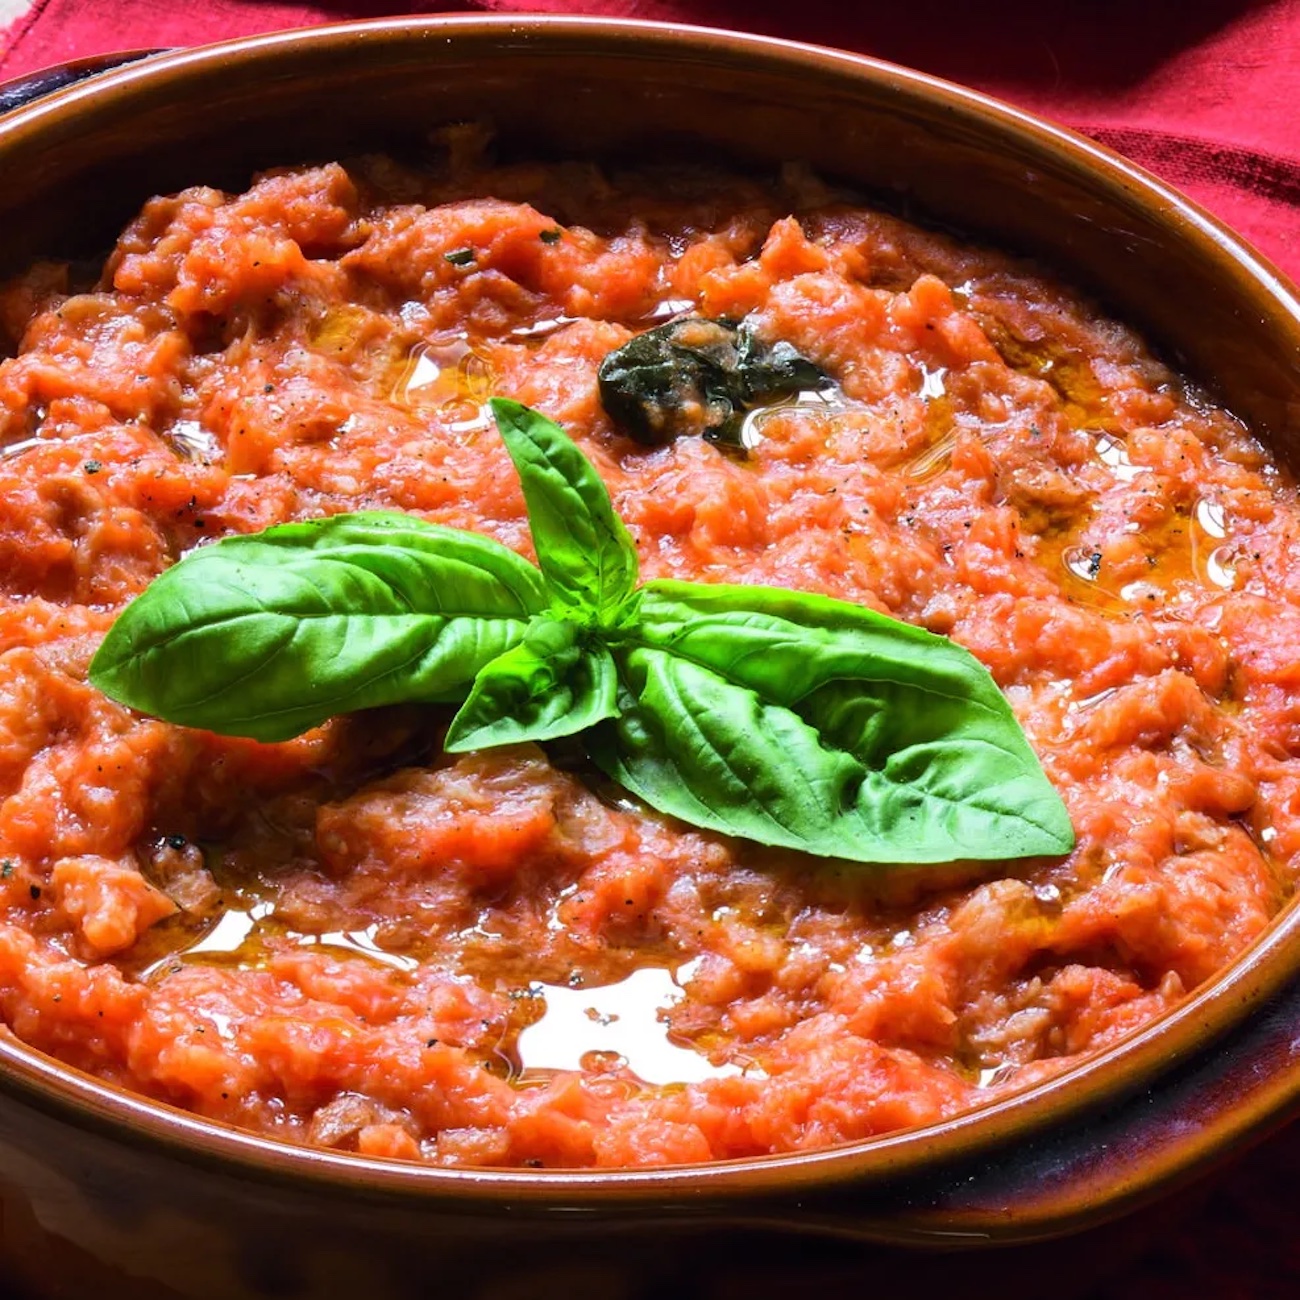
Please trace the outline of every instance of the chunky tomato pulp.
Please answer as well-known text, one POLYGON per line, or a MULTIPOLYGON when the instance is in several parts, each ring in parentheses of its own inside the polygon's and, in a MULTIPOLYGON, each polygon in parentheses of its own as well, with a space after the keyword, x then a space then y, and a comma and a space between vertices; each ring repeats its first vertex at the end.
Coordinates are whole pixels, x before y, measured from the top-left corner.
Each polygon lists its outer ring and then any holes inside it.
POLYGON ((1300 851, 1300 514, 1294 490, 1241 424, 1155 361, 1137 338, 1029 268, 868 210, 795 173, 772 185, 689 171, 609 177, 582 166, 458 166, 425 174, 369 159, 263 176, 242 196, 202 188, 148 202, 92 285, 61 265, 38 264, 0 296, 12 356, 0 370, 0 1022, 21 1041, 146 1096, 290 1141, 449 1165, 648 1166, 817 1148, 937 1120, 1058 1072, 1162 1013, 1244 950, 1288 897, 1300 851), (121 606, 181 555, 211 539, 332 512, 385 507, 490 535, 532 556, 518 480, 484 408, 492 393, 519 399, 559 421, 595 463, 636 541, 644 576, 781 585, 851 600, 956 638, 990 667, 1070 810, 1079 845, 1066 859, 902 869, 845 866, 696 831, 640 807, 564 745, 442 756, 448 709, 408 707, 339 719, 282 745, 225 738, 133 715, 86 684, 87 663, 121 606), (763 339, 789 341, 836 383, 749 413, 742 452, 690 434, 647 448, 612 427, 596 392, 599 362, 638 330, 683 312, 749 321, 763 339))

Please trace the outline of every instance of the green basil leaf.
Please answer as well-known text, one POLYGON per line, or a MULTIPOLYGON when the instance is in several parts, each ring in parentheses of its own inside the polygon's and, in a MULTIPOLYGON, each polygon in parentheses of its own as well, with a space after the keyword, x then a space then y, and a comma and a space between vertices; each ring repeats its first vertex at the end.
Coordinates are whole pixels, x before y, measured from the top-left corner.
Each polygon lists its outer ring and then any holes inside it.
POLYGON ((491 404, 496 423, 520 477, 538 560, 558 609, 577 612, 589 622, 611 614, 631 595, 639 575, 636 551, 627 529, 614 511, 606 487, 590 462, 554 422, 516 402, 494 397, 491 404))
POLYGON ((601 767, 654 807, 698 825, 770 844, 864 862, 917 863, 1062 854, 1075 843, 1069 817, 995 683, 974 657, 954 643, 865 609, 823 597, 771 589, 654 581, 643 590, 638 627, 615 652, 623 687, 622 716, 597 728, 590 751, 601 767))
MULTIPOLYGON (((114 699, 174 722, 267 741, 286 739, 338 713, 400 702, 463 703, 446 740, 450 751, 583 734, 593 760, 647 803, 692 824, 803 852, 866 862, 915 863, 1062 854, 1074 846, 1069 818, 1000 691, 977 659, 951 641, 844 602, 787 590, 657 581, 638 588, 636 553, 593 467, 556 425, 514 402, 495 400, 494 413, 522 480, 541 569, 490 539, 379 511, 292 524, 206 546, 169 569, 121 613, 91 664, 91 682, 114 699)), ((804 361, 776 346, 755 350, 740 336, 736 353, 763 384, 804 382, 804 361)))
POLYGON ((537 742, 569 736, 617 715, 617 673, 610 652, 601 646, 590 650, 581 644, 581 631, 575 624, 542 617, 530 624, 522 643, 505 652, 479 671, 468 699, 452 722, 443 747, 450 753, 528 741, 537 742))
POLYGON ((122 703, 173 722, 268 741, 287 739, 337 714, 397 702, 459 702, 482 667, 522 640, 530 619, 547 605, 541 574, 517 553, 478 534, 434 526, 398 513, 366 512, 280 526, 255 535, 230 538, 195 551, 155 580, 116 620, 91 664, 90 679, 96 687, 122 703))

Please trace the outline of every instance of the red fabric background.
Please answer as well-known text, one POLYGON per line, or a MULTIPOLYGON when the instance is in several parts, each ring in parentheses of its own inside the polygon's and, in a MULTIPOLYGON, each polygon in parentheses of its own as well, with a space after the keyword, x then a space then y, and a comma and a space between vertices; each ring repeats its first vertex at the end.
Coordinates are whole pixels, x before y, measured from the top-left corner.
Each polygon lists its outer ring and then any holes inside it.
MULTIPOLYGON (((446 0, 441 10, 594 13, 725 26, 838 46, 896 61, 978 87, 1089 133, 1172 181, 1243 233, 1293 277, 1300 279, 1300 0, 988 0, 978 5, 952 0, 597 0, 585 4, 545 0, 446 0)), ((1300 1126, 1295 1126, 1209 1186, 1208 1195, 1176 1216, 1173 1226, 1152 1240, 1141 1262, 1089 1300, 1263 1300, 1300 1295, 1300 1209, 1292 1193, 1300 1166, 1300 1126)), ((121 49, 193 45, 230 36, 347 18, 427 11, 424 5, 380 0, 320 0, 313 4, 227 0, 188 5, 169 0, 39 0, 0 40, 0 80, 67 59, 121 49)), ((702 1286, 710 1295, 803 1295, 816 1285, 805 1254, 788 1277, 745 1278, 743 1266, 728 1265, 726 1284, 702 1286)), ((823 1294, 841 1294, 832 1279, 823 1294)))

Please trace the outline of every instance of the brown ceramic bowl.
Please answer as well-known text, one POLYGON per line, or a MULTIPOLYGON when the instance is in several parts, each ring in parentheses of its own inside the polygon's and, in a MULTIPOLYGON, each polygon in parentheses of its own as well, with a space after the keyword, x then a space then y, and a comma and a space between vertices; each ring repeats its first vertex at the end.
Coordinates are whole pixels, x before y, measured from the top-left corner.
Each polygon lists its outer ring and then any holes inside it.
MULTIPOLYGON (((658 1171, 560 1172, 445 1170, 285 1146, 154 1104, 66 1068, 0 1034, 0 1273, 43 1295, 197 1296, 424 1296, 433 1283, 475 1295, 642 1294, 628 1272, 670 1283, 666 1262, 691 1234, 724 1232, 751 1263, 784 1234, 852 1242, 934 1245, 1024 1242, 1085 1228, 1150 1201, 1300 1109, 1300 915, 1290 906, 1242 958, 1165 1017, 1064 1076, 943 1124, 816 1153, 658 1171)), ((575 19, 430 18, 364 23, 254 38, 133 63, 49 95, 0 119, 0 253, 10 270, 36 255, 80 256, 102 250, 147 195, 199 182, 240 185, 254 168, 364 149, 398 148, 442 121, 485 118, 528 151, 608 156, 667 146, 768 167, 793 158, 908 210, 1041 260, 1099 298, 1268 437, 1278 456, 1300 467, 1300 302, 1284 279, 1205 212, 1104 148, 972 92, 864 58, 770 40, 696 29, 575 19)))

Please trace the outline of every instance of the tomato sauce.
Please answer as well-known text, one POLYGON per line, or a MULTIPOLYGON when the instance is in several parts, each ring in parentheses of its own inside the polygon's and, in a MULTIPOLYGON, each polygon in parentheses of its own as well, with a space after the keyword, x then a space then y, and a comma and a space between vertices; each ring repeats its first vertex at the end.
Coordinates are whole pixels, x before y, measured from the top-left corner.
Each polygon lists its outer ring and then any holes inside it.
POLYGON ((0 1022, 26 1044, 147 1096, 288 1141, 446 1165, 651 1166, 818 1148, 941 1119, 1059 1072, 1163 1013, 1242 952, 1289 896, 1300 852, 1300 511, 1293 487, 1240 423, 1154 359, 1138 338, 1030 267, 883 215, 794 171, 771 184, 685 169, 612 176, 582 165, 483 165, 457 140, 453 165, 421 173, 378 158, 263 175, 242 195, 200 188, 148 202, 91 284, 60 264, 39 264, 0 293, 0 601, 0 1022), (774 584, 848 599, 954 637, 990 667, 1070 810, 1079 845, 1066 859, 898 870, 837 864, 702 833, 653 814, 593 773, 572 745, 441 755, 448 710, 410 707, 338 719, 291 742, 260 746, 135 716, 86 684, 87 663, 120 607, 193 546, 292 519, 371 507, 406 511, 532 552, 518 482, 483 406, 492 393, 519 399, 559 421, 594 461, 637 542, 644 576, 774 584), (749 413, 743 454, 690 435, 645 448, 609 424, 596 393, 599 362, 638 331, 683 311, 749 321, 826 369, 836 386, 749 413))

